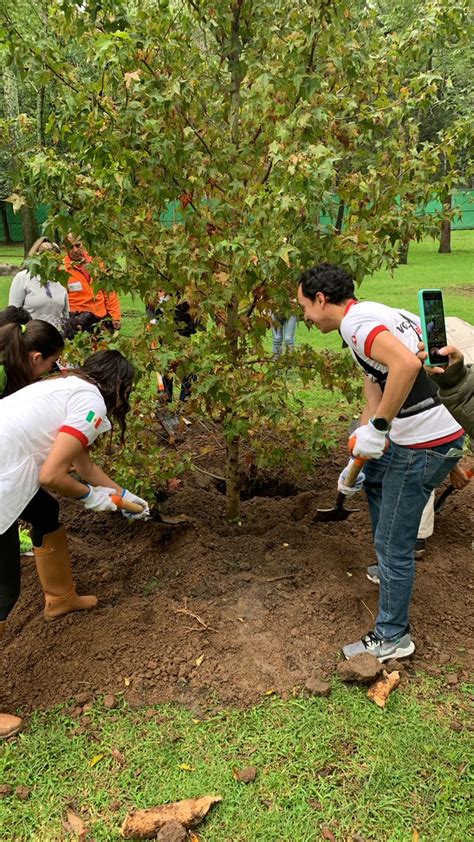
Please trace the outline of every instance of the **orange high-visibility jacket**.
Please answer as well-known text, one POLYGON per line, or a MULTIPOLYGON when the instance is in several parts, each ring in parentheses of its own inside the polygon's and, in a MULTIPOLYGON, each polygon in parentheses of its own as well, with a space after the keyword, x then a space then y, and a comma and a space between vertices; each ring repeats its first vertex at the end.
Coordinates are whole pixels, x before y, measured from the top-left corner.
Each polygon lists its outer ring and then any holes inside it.
POLYGON ((91 276, 84 263, 81 267, 74 264, 68 254, 64 259, 64 266, 69 274, 68 285, 68 295, 70 312, 91 312, 99 318, 108 317, 115 321, 121 321, 121 311, 119 299, 117 293, 100 290, 94 291, 91 276))

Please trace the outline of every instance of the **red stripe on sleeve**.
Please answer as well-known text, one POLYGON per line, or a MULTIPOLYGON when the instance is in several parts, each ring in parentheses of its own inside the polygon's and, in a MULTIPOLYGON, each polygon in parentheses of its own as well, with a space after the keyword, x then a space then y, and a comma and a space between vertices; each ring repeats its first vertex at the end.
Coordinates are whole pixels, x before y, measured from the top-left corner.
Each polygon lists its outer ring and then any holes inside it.
POLYGON ((63 432, 68 434, 78 439, 84 447, 88 447, 89 443, 87 437, 80 431, 67 425, 65 425, 60 428, 59 432, 63 432))
POLYGON ((367 337, 365 341, 364 348, 364 354, 369 357, 370 355, 373 343, 377 335, 382 332, 389 329, 383 325, 379 325, 371 330, 367 337))

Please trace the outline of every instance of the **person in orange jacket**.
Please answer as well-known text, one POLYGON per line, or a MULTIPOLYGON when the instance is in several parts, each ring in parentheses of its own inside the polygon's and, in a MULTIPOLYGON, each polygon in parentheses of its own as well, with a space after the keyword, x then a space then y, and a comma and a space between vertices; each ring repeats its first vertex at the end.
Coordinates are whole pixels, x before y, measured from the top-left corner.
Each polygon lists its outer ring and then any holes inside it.
POLYGON ((70 315, 65 332, 66 338, 71 338, 80 330, 89 331, 100 322, 109 329, 114 330, 120 329, 121 323, 121 312, 120 303, 117 293, 94 289, 92 277, 87 268, 92 259, 84 248, 80 239, 70 232, 67 237, 68 252, 64 260, 64 265, 69 275, 68 284, 68 292, 70 315))

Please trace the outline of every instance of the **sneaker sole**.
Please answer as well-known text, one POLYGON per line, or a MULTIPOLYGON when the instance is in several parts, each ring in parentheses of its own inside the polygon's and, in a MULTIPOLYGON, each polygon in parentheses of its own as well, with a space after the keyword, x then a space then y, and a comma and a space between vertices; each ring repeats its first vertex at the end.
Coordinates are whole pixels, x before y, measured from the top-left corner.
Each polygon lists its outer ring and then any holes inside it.
POLYGON ((369 573, 366 573, 366 576, 369 581, 377 585, 381 584, 380 583, 380 581, 378 577, 370 575, 369 573))
POLYGON ((378 657, 379 662, 383 662, 392 659, 397 660, 405 658, 410 656, 414 653, 415 649, 415 645, 413 641, 411 641, 410 645, 406 648, 397 649, 389 654, 382 656, 378 657))

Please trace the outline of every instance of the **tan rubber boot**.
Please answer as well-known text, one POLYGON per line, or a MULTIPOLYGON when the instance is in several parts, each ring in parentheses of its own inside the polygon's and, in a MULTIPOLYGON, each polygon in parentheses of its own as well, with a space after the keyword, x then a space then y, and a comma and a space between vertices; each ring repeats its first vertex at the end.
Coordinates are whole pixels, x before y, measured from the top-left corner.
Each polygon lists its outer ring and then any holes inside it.
MULTIPOLYGON (((22 718, 10 714, 0 713, 0 740, 7 739, 13 737, 20 732, 22 725, 22 718)), ((3 639, 5 627, 5 621, 0 621, 0 641, 3 639)))
POLYGON ((44 536, 43 545, 34 549, 37 571, 45 596, 45 603, 44 616, 46 620, 53 620, 74 611, 91 609, 97 605, 97 598, 93 596, 78 596, 73 582, 71 564, 65 530, 62 526, 57 530, 44 536))

